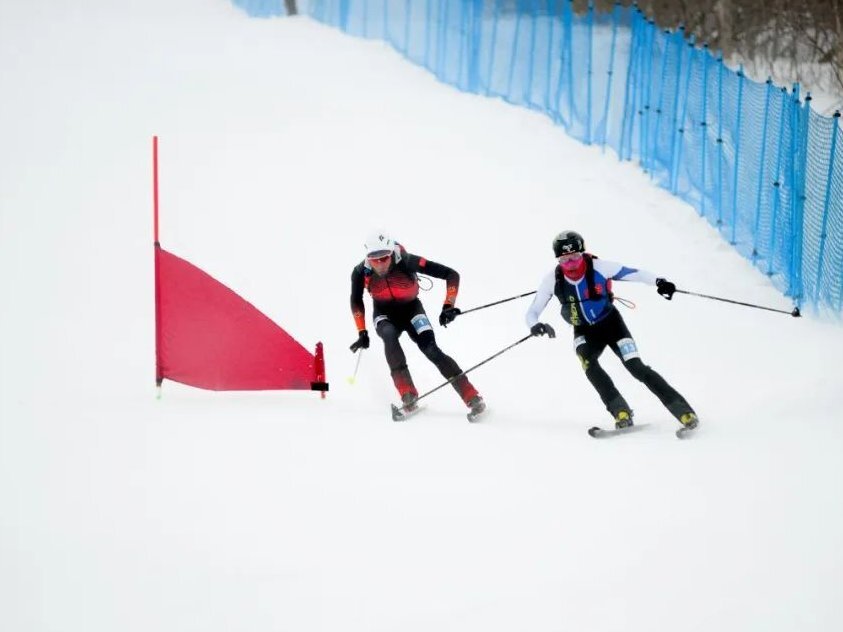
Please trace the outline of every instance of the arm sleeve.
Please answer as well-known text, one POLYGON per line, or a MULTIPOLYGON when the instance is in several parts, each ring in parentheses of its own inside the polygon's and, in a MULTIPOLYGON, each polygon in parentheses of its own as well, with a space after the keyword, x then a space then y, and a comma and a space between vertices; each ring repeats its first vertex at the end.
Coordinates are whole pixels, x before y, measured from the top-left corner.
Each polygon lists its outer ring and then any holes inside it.
POLYGON ((553 271, 546 275, 542 281, 526 314, 525 319, 528 327, 532 328, 532 326, 539 322, 539 317, 552 297, 554 292, 555 280, 555 272, 553 271))
POLYGON ((408 267, 414 272, 419 272, 435 278, 444 279, 446 283, 446 294, 444 303, 451 306, 455 305, 460 283, 460 276, 457 271, 447 266, 411 254, 408 257, 408 267))
POLYGON ((365 308, 363 300, 364 284, 364 278, 362 266, 358 265, 354 269, 351 276, 351 291, 350 302, 352 314, 358 331, 361 331, 366 328, 365 323, 365 308))
POLYGON ((594 269, 608 279, 619 281, 631 281, 654 285, 656 281, 656 276, 651 272, 626 266, 622 264, 602 259, 593 259, 594 269))

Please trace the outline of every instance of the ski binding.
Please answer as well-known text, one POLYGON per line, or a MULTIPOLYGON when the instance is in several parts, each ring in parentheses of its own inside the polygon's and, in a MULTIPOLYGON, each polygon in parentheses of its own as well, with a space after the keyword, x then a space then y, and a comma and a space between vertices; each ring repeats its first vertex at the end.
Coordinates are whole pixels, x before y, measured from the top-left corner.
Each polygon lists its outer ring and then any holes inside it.
POLYGON ((681 439, 688 438, 693 436, 695 429, 696 431, 697 426, 689 427, 682 427, 677 429, 675 433, 677 438, 681 439))
POLYGON ((630 433, 644 428, 649 424, 643 423, 628 426, 621 428, 604 428, 597 426, 589 428, 588 433, 592 438, 607 438, 630 433))
POLYGON ((474 411, 469 411, 466 415, 467 420, 472 423, 477 421, 486 414, 486 410, 485 405, 482 410, 474 411))
POLYGON ((405 421, 414 416, 424 408, 417 405, 411 409, 407 410, 406 408, 397 406, 391 403, 392 420, 396 422, 405 421))

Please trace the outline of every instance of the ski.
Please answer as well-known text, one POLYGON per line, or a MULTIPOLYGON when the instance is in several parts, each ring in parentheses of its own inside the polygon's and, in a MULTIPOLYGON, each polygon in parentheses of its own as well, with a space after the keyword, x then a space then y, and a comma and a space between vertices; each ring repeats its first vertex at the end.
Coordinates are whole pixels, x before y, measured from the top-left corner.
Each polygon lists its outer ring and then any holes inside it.
POLYGON ((403 407, 399 407, 393 404, 391 405, 392 415, 392 420, 396 422, 405 421, 419 413, 425 407, 416 405, 413 409, 408 410, 403 407))
MULTIPOLYGON (((395 404, 391 405, 392 413, 392 420, 396 422, 401 422, 410 419, 423 410, 424 406, 418 406, 409 411, 397 406, 395 404)), ((466 417, 469 422, 474 423, 478 421, 486 415, 487 409, 485 408, 480 411, 469 411, 466 415, 466 417)))
POLYGON ((588 431, 589 435, 594 438, 608 438, 624 434, 628 434, 644 428, 649 424, 643 423, 645 424, 637 424, 621 428, 614 428, 608 429, 597 426, 591 427, 588 431))
POLYGON ((469 411, 466 415, 467 420, 472 423, 477 421, 486 415, 487 410, 484 405, 483 410, 475 411, 469 411))
POLYGON ((692 427, 682 427, 676 430, 675 434, 677 438, 682 439, 692 437, 697 427, 698 426, 692 427))
POLYGON ((467 420, 472 423, 475 422, 484 415, 487 409, 485 401, 478 394, 468 402, 470 409, 466 416, 467 420))

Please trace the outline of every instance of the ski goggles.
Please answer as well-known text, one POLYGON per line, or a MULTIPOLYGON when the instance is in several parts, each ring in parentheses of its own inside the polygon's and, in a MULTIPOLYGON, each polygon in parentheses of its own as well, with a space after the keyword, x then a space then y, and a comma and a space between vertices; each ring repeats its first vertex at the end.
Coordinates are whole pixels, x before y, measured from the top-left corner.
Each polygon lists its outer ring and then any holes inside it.
POLYGON ((575 263, 579 262, 582 258, 582 253, 578 252, 572 253, 567 253, 560 256, 558 258, 559 263, 563 264, 566 263, 575 263))
POLYGON ((384 253, 376 252, 371 254, 367 256, 368 262, 375 264, 384 264, 388 262, 391 256, 391 252, 388 251, 384 253))

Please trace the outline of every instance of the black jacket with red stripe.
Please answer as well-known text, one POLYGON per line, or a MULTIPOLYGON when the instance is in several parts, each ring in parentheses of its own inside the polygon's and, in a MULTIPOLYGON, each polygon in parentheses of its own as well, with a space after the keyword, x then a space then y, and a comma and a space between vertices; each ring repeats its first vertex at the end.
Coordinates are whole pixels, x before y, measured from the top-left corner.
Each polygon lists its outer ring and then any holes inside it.
POLYGON ((394 306, 411 302, 418 297, 419 287, 417 273, 446 280, 446 290, 445 305, 453 306, 456 300, 460 279, 459 274, 449 267, 406 252, 402 246, 393 252, 389 271, 383 276, 376 274, 366 260, 360 263, 353 269, 351 277, 351 308, 358 330, 365 329, 365 309, 363 301, 363 292, 367 289, 372 298, 376 311, 387 311, 394 306))

